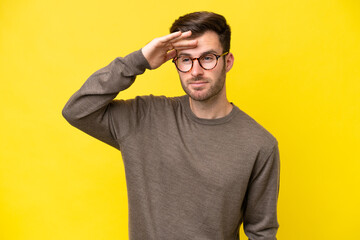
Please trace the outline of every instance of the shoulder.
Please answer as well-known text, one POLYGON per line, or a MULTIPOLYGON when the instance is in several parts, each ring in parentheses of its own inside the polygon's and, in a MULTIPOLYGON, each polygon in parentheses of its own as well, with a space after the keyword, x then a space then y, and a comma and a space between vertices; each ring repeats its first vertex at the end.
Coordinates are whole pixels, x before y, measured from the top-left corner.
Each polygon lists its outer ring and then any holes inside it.
POLYGON ((272 152, 273 150, 278 144, 277 140, 265 127, 260 124, 253 118, 249 115, 237 107, 233 106, 237 108, 237 112, 236 116, 233 121, 236 126, 236 131, 237 135, 243 139, 245 138, 247 140, 248 144, 253 146, 260 150, 267 152, 272 152))
POLYGON ((146 95, 141 95, 143 96, 138 96, 132 99, 122 100, 117 100, 113 103, 116 105, 125 106, 129 106, 130 109, 142 109, 143 112, 162 114, 162 113, 170 110, 171 111, 181 105, 179 97, 168 97, 164 96, 146 95))
POLYGON ((172 106, 177 106, 181 104, 181 97, 168 97, 161 95, 160 96, 154 95, 150 94, 152 95, 137 96, 135 99, 129 100, 132 101, 141 102, 149 106, 157 107, 172 106))

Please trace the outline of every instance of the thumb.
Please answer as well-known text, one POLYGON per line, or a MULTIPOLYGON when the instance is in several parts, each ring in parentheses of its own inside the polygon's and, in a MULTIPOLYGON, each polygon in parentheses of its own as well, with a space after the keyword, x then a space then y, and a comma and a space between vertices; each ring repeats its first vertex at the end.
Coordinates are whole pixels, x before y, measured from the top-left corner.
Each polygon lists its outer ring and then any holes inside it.
POLYGON ((175 57, 176 55, 176 50, 174 49, 170 50, 172 51, 167 52, 166 57, 166 61, 167 61, 175 57))

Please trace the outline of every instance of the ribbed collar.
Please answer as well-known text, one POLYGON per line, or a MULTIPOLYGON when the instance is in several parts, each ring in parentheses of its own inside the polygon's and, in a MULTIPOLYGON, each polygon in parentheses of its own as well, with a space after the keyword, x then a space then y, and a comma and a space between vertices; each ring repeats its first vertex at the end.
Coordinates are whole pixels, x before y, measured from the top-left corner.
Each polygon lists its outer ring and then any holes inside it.
POLYGON ((232 111, 227 115, 225 117, 214 119, 206 119, 197 117, 192 111, 190 107, 189 97, 188 95, 184 95, 179 98, 182 105, 185 110, 186 115, 192 120, 196 122, 201 124, 212 125, 217 125, 226 123, 230 121, 239 111, 238 107, 236 106, 232 103, 233 107, 232 111))

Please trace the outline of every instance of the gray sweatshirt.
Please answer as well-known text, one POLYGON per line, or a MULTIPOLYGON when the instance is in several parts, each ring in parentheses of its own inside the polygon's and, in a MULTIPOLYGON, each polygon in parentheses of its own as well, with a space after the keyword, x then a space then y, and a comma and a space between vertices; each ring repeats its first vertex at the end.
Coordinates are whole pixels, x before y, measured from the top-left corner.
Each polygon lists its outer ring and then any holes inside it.
POLYGON ((63 110, 63 115, 69 123, 92 136, 120 150, 125 167, 129 207, 129 235, 131 240, 180 240, 185 239, 208 240, 232 240, 239 239, 239 228, 243 222, 246 235, 252 240, 274 240, 279 226, 277 220, 277 203, 279 187, 279 153, 276 139, 267 131, 250 117, 234 105, 232 112, 223 118, 215 119, 202 119, 195 116, 189 107, 189 98, 185 96, 169 98, 161 96, 144 96, 129 100, 114 100, 119 92, 131 86, 137 75, 142 74, 149 65, 140 50, 121 58, 117 58, 107 66, 92 74, 82 87, 71 97, 63 110))

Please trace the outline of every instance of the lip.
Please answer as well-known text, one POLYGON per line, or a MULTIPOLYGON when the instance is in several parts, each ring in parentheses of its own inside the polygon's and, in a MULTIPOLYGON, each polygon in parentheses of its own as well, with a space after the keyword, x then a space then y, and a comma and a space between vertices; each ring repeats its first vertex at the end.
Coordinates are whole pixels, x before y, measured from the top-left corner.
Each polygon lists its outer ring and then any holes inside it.
POLYGON ((208 83, 205 81, 197 81, 195 82, 190 82, 189 84, 194 87, 201 87, 205 85, 206 84, 208 83))

